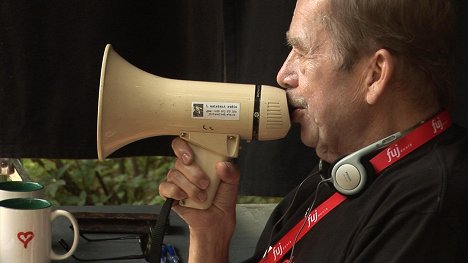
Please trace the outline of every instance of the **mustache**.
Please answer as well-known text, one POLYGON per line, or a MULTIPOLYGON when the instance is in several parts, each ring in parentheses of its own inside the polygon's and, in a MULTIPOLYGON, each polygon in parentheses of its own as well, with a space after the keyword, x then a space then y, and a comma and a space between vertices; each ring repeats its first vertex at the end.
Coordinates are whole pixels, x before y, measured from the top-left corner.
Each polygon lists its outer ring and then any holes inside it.
POLYGON ((303 98, 299 97, 300 98, 295 98, 287 94, 287 99, 288 107, 291 109, 300 108, 305 109, 309 108, 308 107, 307 101, 303 98))

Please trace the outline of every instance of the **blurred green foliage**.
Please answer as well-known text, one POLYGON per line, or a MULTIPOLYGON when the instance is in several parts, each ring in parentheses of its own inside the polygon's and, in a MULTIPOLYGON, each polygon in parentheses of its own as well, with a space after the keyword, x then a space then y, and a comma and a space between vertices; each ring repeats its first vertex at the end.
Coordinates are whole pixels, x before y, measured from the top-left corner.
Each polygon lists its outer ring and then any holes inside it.
POLYGON ((164 202, 158 194, 158 186, 174 163, 174 157, 166 157, 142 157, 111 159, 103 161, 94 160, 32 159, 23 159, 22 163, 31 180, 41 183, 45 186, 46 198, 56 205, 111 205, 130 204, 134 205, 147 204, 156 204, 164 202))
MULTIPOLYGON (((45 185, 45 197, 55 205, 65 206, 70 205, 120 205, 124 204, 143 205, 161 204, 165 201, 159 196, 158 187, 160 182, 165 179, 166 174, 173 166, 175 158, 163 156, 151 156, 147 157, 140 157, 109 159, 100 161, 94 159, 86 160, 40 159, 21 159, 22 163, 31 180, 45 185)), ((251 196, 243 196, 239 198, 239 203, 278 203, 281 198, 251 196)))

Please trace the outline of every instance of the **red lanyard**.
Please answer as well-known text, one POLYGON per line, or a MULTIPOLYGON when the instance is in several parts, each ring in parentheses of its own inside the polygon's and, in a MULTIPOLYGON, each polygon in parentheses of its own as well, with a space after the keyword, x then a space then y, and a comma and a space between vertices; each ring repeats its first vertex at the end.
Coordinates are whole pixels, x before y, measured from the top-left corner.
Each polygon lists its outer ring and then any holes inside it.
POLYGON ((376 175, 411 152, 427 142, 441 133, 451 126, 452 122, 448 112, 447 111, 443 111, 433 117, 431 120, 427 121, 411 132, 410 132, 402 138, 385 149, 373 158, 370 161, 374 168, 376 175))
MULTIPOLYGON (((447 110, 439 113, 430 120, 425 122, 421 125, 397 141, 386 148, 370 160, 374 168, 376 173, 379 173, 405 156, 441 133, 451 126, 452 122, 447 110)), ((302 219, 272 247, 270 247, 265 258, 260 260, 261 263, 275 263, 280 261, 284 255, 288 253, 294 245, 294 243, 300 240, 304 236, 323 218, 333 209, 346 200, 346 196, 335 193, 302 219)))
POLYGON ((268 263, 273 262, 277 262, 293 247, 295 240, 298 241, 324 217, 332 210, 346 199, 346 196, 336 193, 329 198, 315 209, 306 217, 301 220, 272 247, 270 249, 267 253, 266 258, 260 260, 261 263, 266 262, 268 263))

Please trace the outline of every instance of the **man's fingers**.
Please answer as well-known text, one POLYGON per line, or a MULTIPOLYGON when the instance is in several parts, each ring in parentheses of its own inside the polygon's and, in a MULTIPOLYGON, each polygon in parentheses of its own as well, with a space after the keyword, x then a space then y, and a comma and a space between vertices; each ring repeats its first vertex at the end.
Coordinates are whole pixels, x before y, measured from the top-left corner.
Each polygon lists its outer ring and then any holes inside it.
POLYGON ((169 182, 161 182, 159 186, 159 194, 164 198, 171 198, 177 200, 183 200, 187 198, 188 198, 187 194, 174 184, 169 182))
POLYGON ((185 165, 189 165, 192 164, 193 160, 193 152, 187 142, 180 138, 176 138, 172 141, 171 145, 174 152, 177 157, 181 160, 182 160, 185 165))
POLYGON ((186 165, 184 161, 179 159, 177 159, 174 166, 175 170, 179 171, 182 174, 189 175, 191 175, 186 177, 186 179, 199 188, 204 190, 208 188, 210 181, 208 177, 205 173, 198 165, 194 164, 190 165, 186 165))
POLYGON ((240 172, 238 166, 237 166, 230 162, 220 162, 216 164, 217 173, 222 181, 228 184, 232 184, 237 185, 240 179, 240 172))
MULTIPOLYGON (((197 201, 202 202, 206 200, 207 196, 206 192, 195 185, 177 169, 173 169, 168 172, 167 177, 167 182, 174 183, 177 187, 188 195, 188 198, 190 198, 197 201)), ((183 199, 179 199, 177 200, 181 200, 183 199)))

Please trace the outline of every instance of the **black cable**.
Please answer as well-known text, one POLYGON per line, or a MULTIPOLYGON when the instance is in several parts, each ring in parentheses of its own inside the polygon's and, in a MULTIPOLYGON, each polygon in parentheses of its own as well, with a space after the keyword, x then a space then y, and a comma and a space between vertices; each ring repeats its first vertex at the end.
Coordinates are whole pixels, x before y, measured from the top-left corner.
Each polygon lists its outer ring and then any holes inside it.
MULTIPOLYGON (((306 218, 309 216, 313 209, 317 199, 318 195, 319 188, 322 183, 330 182, 330 179, 323 179, 317 184, 313 200, 312 202, 306 211, 304 218, 306 218)), ((296 234, 294 239, 292 248, 291 249, 289 260, 289 262, 293 262, 293 257, 296 244, 298 236, 299 236, 303 229, 307 220, 304 220, 304 221, 299 230, 296 234)))
POLYGON ((154 227, 150 232, 150 244, 149 259, 146 260, 151 263, 161 263, 161 253, 163 241, 166 230, 168 219, 172 206, 174 199, 168 198, 164 203, 161 209, 154 227))
POLYGON ((295 191, 292 199, 289 205, 286 210, 283 214, 275 223, 272 227, 267 245, 269 246, 265 252, 262 258, 262 263, 266 258, 266 256, 271 246, 272 236, 273 238, 273 233, 278 225, 285 217, 289 212, 294 203, 295 200, 298 193, 302 186, 308 179, 312 178, 318 174, 319 174, 320 171, 316 171, 307 176, 298 186, 295 191))

